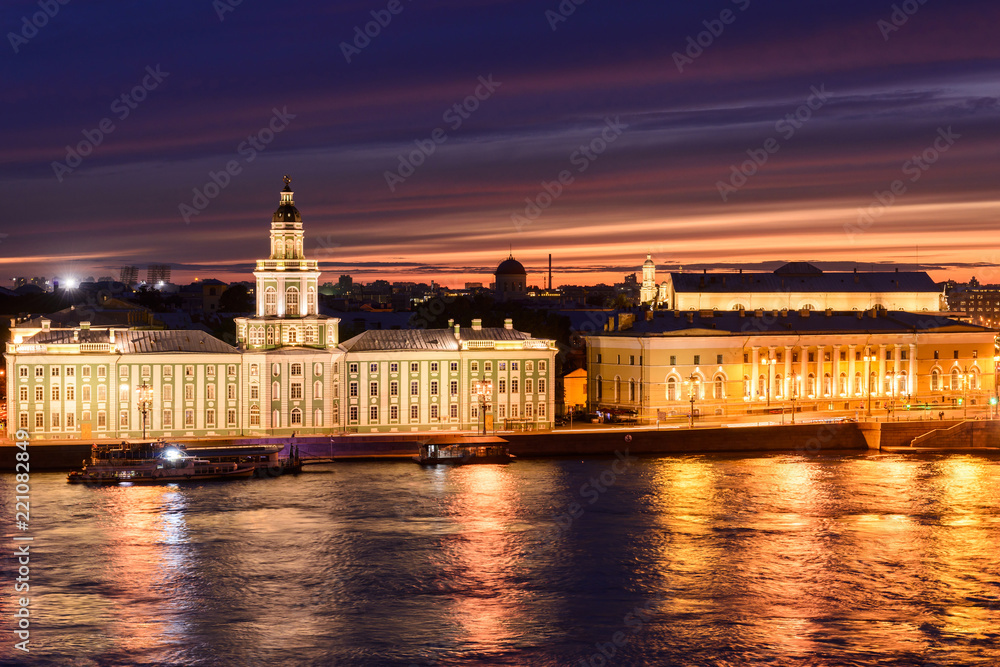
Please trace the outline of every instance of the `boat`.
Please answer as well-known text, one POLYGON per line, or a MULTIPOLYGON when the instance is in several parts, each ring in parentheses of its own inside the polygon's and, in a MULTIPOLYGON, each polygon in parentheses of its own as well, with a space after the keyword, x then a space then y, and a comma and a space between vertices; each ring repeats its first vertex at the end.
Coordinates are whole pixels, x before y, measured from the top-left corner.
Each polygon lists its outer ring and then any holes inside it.
POLYGON ((414 461, 424 466, 435 465, 504 464, 512 462, 517 459, 506 447, 507 441, 501 438, 492 436, 435 436, 421 443, 418 454, 413 457, 414 461))
POLYGON ((254 474, 254 466, 241 467, 231 462, 214 462, 187 454, 182 444, 156 441, 133 443, 125 442, 109 445, 93 445, 90 460, 84 462, 83 470, 70 473, 67 478, 68 483, 83 484, 115 484, 126 482, 137 484, 150 484, 247 478, 254 474))

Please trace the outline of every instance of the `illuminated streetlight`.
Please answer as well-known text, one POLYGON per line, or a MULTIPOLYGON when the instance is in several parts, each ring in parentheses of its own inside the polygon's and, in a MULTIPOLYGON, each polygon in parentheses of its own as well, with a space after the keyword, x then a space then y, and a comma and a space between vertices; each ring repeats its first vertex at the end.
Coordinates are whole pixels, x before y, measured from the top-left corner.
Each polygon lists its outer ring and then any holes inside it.
POLYGON ((138 398, 137 401, 138 407, 142 416, 142 438, 145 439, 146 435, 146 421, 148 412, 153 399, 152 388, 145 383, 136 388, 138 398))
POLYGON ((689 427, 693 429, 694 423, 694 415, 697 387, 700 380, 693 372, 687 379, 690 386, 690 403, 691 405, 689 417, 689 427))
POLYGON ((492 397, 493 387, 492 381, 488 379, 482 379, 477 382, 475 386, 475 392, 479 399, 480 407, 480 411, 482 414, 482 435, 486 436, 486 412, 489 407, 489 399, 492 397))
POLYGON ((863 358, 866 364, 867 385, 868 393, 868 399, 866 415, 867 417, 871 417, 871 407, 872 385, 872 376, 873 374, 870 367, 871 363, 877 360, 876 354, 866 354, 863 358))

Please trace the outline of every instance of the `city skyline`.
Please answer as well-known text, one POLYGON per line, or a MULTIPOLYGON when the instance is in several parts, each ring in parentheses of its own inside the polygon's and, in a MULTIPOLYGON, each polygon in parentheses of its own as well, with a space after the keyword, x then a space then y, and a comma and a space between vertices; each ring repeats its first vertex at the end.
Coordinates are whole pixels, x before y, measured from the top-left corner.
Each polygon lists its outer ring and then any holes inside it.
POLYGON ((7 33, 11 96, 0 183, 10 222, 0 243, 9 275, 116 275, 120 265, 172 264, 175 283, 210 277, 245 281, 257 257, 281 174, 290 173, 306 230, 306 256, 319 260, 326 281, 346 272, 361 281, 483 282, 510 251, 529 270, 529 283, 543 286, 548 253, 552 253, 556 284, 618 283, 652 252, 660 268, 740 266, 756 271, 801 259, 830 270, 877 269, 881 263, 929 271, 933 278, 996 282, 995 196, 998 100, 992 85, 1000 52, 989 29, 1000 10, 977 2, 796 5, 738 0, 691 8, 637 2, 627 13, 593 0, 586 3, 358 3, 338 6, 183 2, 155 11, 57 4, 41 21, 38 2, 15 2, 0 10, 7 33), (264 36, 275 22, 300 38, 270 43, 264 36), (191 46, 178 49, 180 32, 191 46))

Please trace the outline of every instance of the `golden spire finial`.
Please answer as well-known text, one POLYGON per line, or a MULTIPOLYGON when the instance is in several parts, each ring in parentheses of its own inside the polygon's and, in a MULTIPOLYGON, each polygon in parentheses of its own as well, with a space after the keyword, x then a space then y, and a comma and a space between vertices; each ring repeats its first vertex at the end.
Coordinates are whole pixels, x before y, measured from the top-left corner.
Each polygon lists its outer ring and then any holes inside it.
POLYGON ((284 182, 286 186, 290 186, 291 178, 290 176, 286 174, 283 178, 284 182))

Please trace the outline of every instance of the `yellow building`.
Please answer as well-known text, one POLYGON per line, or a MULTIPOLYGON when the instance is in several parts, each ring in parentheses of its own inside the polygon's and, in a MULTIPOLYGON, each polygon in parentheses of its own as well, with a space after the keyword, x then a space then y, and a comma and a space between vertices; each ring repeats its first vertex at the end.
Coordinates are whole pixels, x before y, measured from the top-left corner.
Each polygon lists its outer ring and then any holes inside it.
POLYGON ((725 417, 768 412, 805 411, 869 413, 880 410, 956 408, 985 411, 996 394, 995 330, 926 314, 874 310, 854 312, 760 311, 659 311, 627 330, 588 335, 589 408, 631 414, 646 422, 690 414, 693 396, 695 414, 704 417, 725 417))

